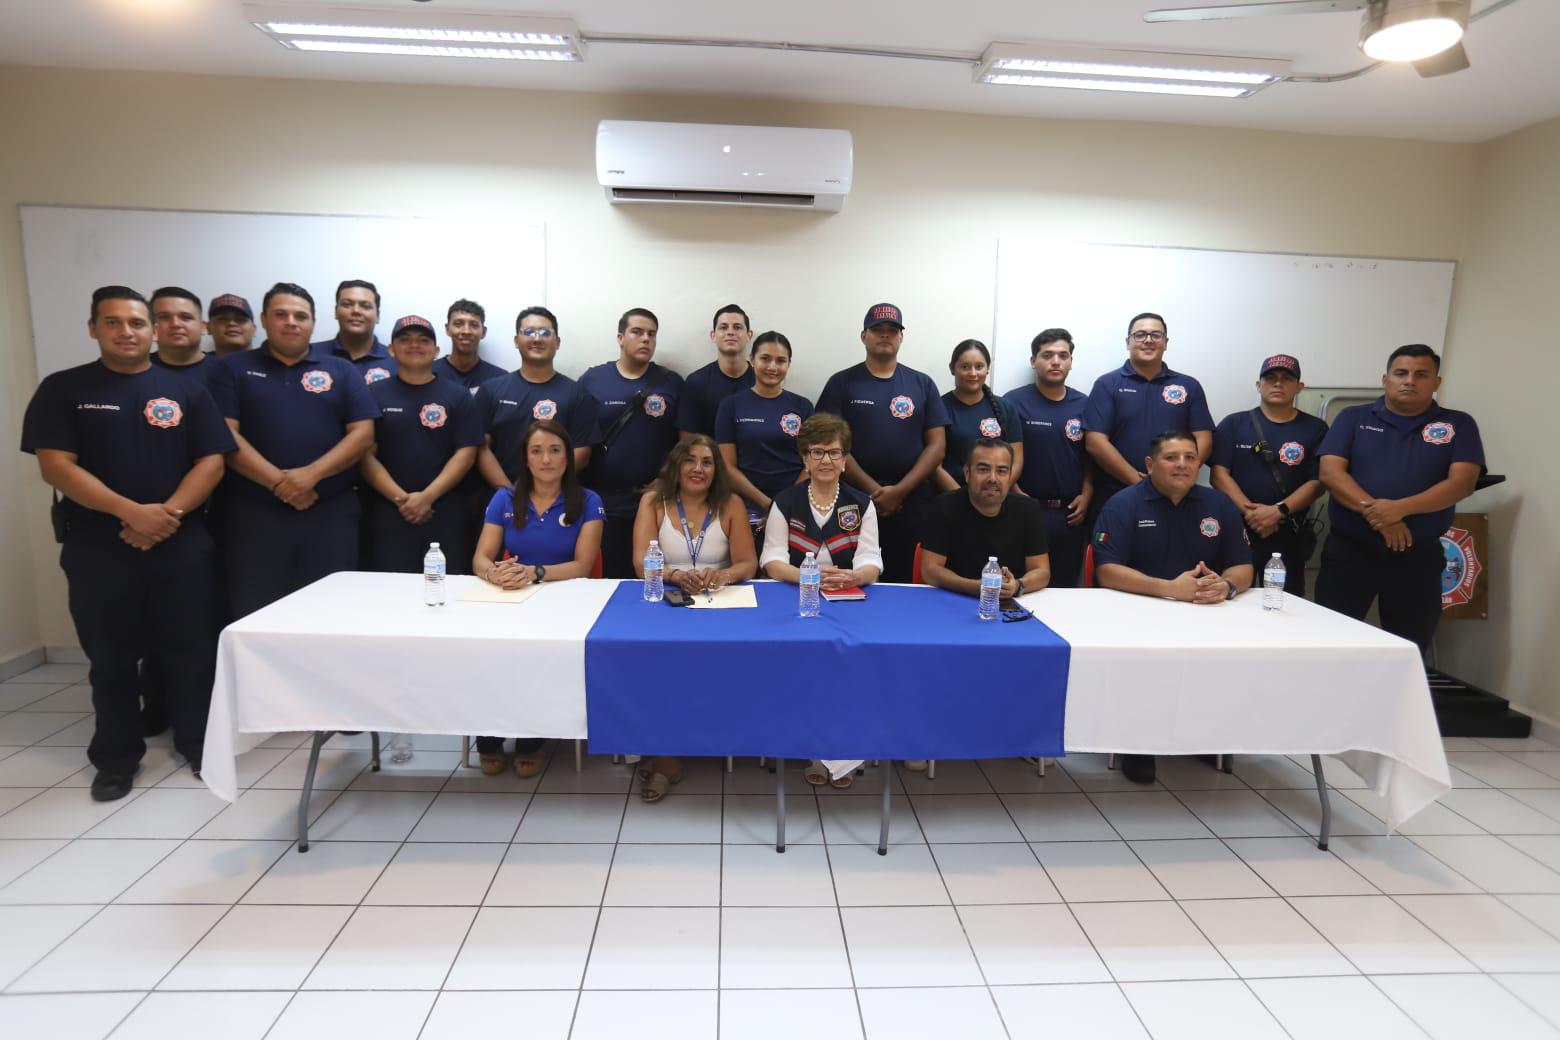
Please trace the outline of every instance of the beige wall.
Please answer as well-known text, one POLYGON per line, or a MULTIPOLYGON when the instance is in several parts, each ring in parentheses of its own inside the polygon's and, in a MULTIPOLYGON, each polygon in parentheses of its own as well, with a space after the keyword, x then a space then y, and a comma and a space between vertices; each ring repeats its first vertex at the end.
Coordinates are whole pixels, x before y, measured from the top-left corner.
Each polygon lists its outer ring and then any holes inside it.
MULTIPOLYGON (((648 304, 661 314, 665 360, 686 367, 705 358, 709 313, 720 302, 739 299, 762 327, 781 327, 797 345, 794 388, 814 394, 827 373, 859 359, 858 324, 865 305, 886 297, 907 311, 906 359, 947 383, 945 353, 960 338, 991 336, 996 238, 1001 234, 1046 233, 1089 240, 1238 249, 1439 258, 1459 256, 1476 160, 1473 146, 1102 122, 1021 120, 899 110, 696 98, 576 95, 12 68, 0 69, 0 139, 10 143, 0 174, 0 289, 13 391, 0 405, 13 444, 33 374, 15 208, 19 202, 231 210, 471 216, 471 234, 483 234, 483 215, 498 211, 537 217, 547 224, 548 300, 564 324, 564 371, 611 357, 614 317, 628 305, 648 304), (593 177, 593 134, 600 117, 843 127, 855 133, 855 188, 839 215, 607 205, 593 177)), ((6 574, 32 573, 42 611, 34 621, 32 590, 22 580, 0 587, 0 631, 19 642, 74 643, 43 512, 47 496, 27 459, 2 451, 8 486, 22 486, 0 509, 6 574)), ((124 279, 136 282, 132 257, 124 279)))
POLYGON ((1468 409, 1479 422, 1492 470, 1508 474, 1510 482, 1474 496, 1460 508, 1490 513, 1490 621, 1448 623, 1441 639, 1448 670, 1501 693, 1528 712, 1560 726, 1560 512, 1552 355, 1556 329, 1555 302, 1560 276, 1556 255, 1560 234, 1560 120, 1553 120, 1480 146, 1465 244, 1454 303, 1445 387, 1456 407, 1468 409))

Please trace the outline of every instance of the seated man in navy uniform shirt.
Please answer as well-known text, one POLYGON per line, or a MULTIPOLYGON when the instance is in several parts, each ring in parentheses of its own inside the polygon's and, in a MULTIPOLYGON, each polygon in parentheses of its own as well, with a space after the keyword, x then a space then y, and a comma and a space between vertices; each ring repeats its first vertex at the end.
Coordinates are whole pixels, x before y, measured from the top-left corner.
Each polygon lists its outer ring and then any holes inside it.
POLYGON ((691 373, 685 380, 677 423, 682 436, 699 433, 715 437, 717 419, 721 405, 728 397, 755 385, 755 373, 750 361, 750 347, 753 337, 749 316, 739 305, 732 303, 721 307, 713 317, 710 338, 717 351, 717 359, 691 373))
POLYGON ((981 438, 972 442, 963 466, 965 486, 942 494, 934 502, 922 554, 922 579, 928 584, 971 596, 980 596, 980 575, 990 557, 996 557, 1003 570, 1002 598, 1009 598, 1046 588, 1050 577, 1046 524, 1039 504, 1027 496, 1009 494, 1014 456, 1011 444, 1000 438, 981 438))
POLYGON ((369 386, 382 415, 375 423, 375 444, 360 464, 360 473, 372 493, 366 497, 364 518, 369 568, 380 572, 419 572, 430 542, 438 542, 445 554, 450 574, 469 574, 479 517, 471 515, 455 490, 474 463, 482 438, 481 426, 470 394, 460 383, 433 375, 432 366, 438 350, 433 325, 425 318, 411 314, 396 321, 389 349, 399 365, 395 376, 369 386))
POLYGON ((251 304, 244 297, 234 294, 222 294, 212 299, 208 309, 206 324, 212 338, 215 356, 219 357, 252 349, 256 328, 251 304))
MULTIPOLYGON (((1240 511, 1226 495, 1195 483, 1202 460, 1194 435, 1176 429, 1152 438, 1144 465, 1148 479, 1113 496, 1103 507, 1096 525, 1093 546, 1097 583, 1103 587, 1136 594, 1168 598, 1198 605, 1220 605, 1251 586, 1253 572, 1249 543, 1240 511)), ((1123 775, 1137 783, 1153 783, 1156 763, 1151 755, 1124 755, 1123 775)))
POLYGON ((140 715, 137 664, 155 648, 176 747, 198 775, 215 664, 217 603, 212 544, 199 508, 223 474, 223 456, 235 443, 208 391, 198 382, 149 363, 152 327, 146 299, 124 286, 108 286, 94 292, 88 330, 99 345, 100 359, 45 377, 29 404, 23 421, 22 450, 36 455, 44 480, 65 497, 57 508, 57 527, 72 619, 89 662, 95 729, 86 754, 98 771, 90 787, 93 799, 110 802, 129 793, 145 749, 140 715))
POLYGON ((1377 599, 1382 628, 1428 649, 1441 613, 1441 574, 1446 562, 1439 538, 1453 521, 1456 503, 1473 492, 1485 462, 1479 429, 1470 414, 1440 407, 1433 395, 1440 385, 1439 356, 1425 344, 1401 346, 1391 354, 1382 380, 1383 396, 1371 403, 1343 409, 1322 442, 1320 476, 1329 493, 1330 532, 1324 546, 1316 592, 1317 603, 1362 620, 1377 599))
POLYGON ((474 301, 461 298, 448 307, 445 330, 450 342, 450 353, 435 360, 432 370, 439 378, 461 383, 472 395, 483 382, 505 375, 504 369, 481 358, 479 352, 480 346, 487 333, 484 308, 474 301))
POLYGON ((280 282, 266 293, 261 310, 266 339, 262 348, 221 358, 210 382, 211 393, 236 436, 238 448, 228 459, 223 542, 234 618, 241 617, 333 572, 358 569, 360 502, 353 486, 357 465, 373 443, 373 427, 380 411, 358 371, 342 357, 311 355, 309 337, 314 325, 314 299, 302 286, 280 282))
POLYGON ((310 343, 310 355, 315 358, 336 357, 348 361, 358 372, 365 383, 373 383, 390 377, 395 371, 395 362, 385 345, 378 340, 375 331, 379 317, 381 297, 374 283, 359 279, 341 281, 337 288, 334 311, 339 333, 332 339, 310 343))
POLYGON ((1320 419, 1294 407, 1295 398, 1304 388, 1299 360, 1281 353, 1262 361, 1256 386, 1260 396, 1258 408, 1227 415, 1215 429, 1213 453, 1210 460, 1212 486, 1228 495, 1242 511, 1251 541, 1253 566, 1259 574, 1276 551, 1286 567, 1286 591, 1298 596, 1305 596, 1305 566, 1313 544, 1307 528, 1309 507, 1322 494, 1317 453, 1328 426, 1320 419))

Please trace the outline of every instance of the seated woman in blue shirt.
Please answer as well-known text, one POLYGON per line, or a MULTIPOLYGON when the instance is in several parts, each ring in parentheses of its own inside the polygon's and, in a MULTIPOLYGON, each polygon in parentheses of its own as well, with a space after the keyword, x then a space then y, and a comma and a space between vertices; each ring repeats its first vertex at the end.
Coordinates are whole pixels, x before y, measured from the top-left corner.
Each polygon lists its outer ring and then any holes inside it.
POLYGON ((951 421, 947 434, 947 448, 942 465, 932 475, 939 492, 957 490, 964 485, 963 462, 972 443, 984 438, 997 438, 1009 443, 1014 451, 1013 472, 1018 473, 1022 468, 1023 433, 1005 401, 993 393, 986 382, 990 371, 990 355, 986 346, 978 340, 966 339, 955 346, 948 367, 955 380, 955 389, 942 396, 951 421))
MULTIPOLYGON (((575 470, 572 447, 566 428, 554 420, 537 420, 528 427, 521 442, 524 462, 513 488, 499 488, 490 500, 473 561, 473 573, 501 589, 519 589, 537 583, 589 576, 599 556, 605 515, 600 497, 581 485, 575 470)), ((514 770, 522 778, 536 775, 542 770, 541 739, 516 739, 514 770)), ((504 770, 503 737, 478 737, 477 744, 483 774, 496 775, 504 770)))

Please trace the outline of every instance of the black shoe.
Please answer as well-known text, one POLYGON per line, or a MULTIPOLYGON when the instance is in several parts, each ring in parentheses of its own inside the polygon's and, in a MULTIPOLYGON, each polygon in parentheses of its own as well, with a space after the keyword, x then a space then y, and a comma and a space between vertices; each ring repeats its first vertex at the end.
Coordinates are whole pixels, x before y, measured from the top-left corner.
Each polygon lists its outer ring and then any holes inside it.
POLYGON ((94 777, 91 787, 91 796, 94 801, 107 802, 123 798, 130 792, 133 786, 134 773, 117 773, 101 770, 94 777))
POLYGON ((1154 755, 1122 755, 1122 772, 1125 777, 1134 783, 1143 784, 1152 784, 1156 778, 1156 760, 1154 755))
POLYGON ((143 706, 140 715, 143 737, 150 737, 158 735, 168 730, 169 726, 169 718, 166 710, 160 706, 143 706))

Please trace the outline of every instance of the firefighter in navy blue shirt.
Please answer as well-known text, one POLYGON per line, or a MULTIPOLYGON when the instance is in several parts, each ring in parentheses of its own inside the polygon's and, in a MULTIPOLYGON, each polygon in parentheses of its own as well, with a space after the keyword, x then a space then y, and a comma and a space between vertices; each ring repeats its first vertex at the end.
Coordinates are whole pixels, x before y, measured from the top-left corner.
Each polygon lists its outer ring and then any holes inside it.
POLYGON ((450 353, 435 360, 432 371, 439 378, 458 382, 473 394, 482 383, 507 374, 504 369, 481 358, 479 352, 480 346, 487 333, 485 322, 485 309, 477 302, 462 297, 448 307, 445 330, 450 342, 450 353))
POLYGON ((1343 409, 1321 444, 1320 479, 1328 490, 1330 531, 1323 549, 1316 591, 1317 603, 1361 620, 1377 600, 1382 628, 1428 649, 1441 614, 1441 574, 1445 564, 1440 537, 1452 523, 1456 503, 1472 493, 1485 461, 1479 429, 1470 414, 1441 407, 1433 397, 1440 385, 1439 356, 1425 344, 1401 346, 1390 355, 1382 382, 1383 396, 1371 403, 1343 409))
POLYGON ((1146 311, 1130 320, 1127 338, 1128 359, 1120 369, 1101 375, 1092 387, 1083 419, 1086 449, 1100 471, 1095 494, 1096 510, 1117 490, 1141 482, 1147 475, 1138 469, 1152 439, 1164 431, 1177 430, 1192 434, 1198 447, 1199 465, 1211 455, 1213 423, 1203 388, 1195 378, 1172 370, 1162 360, 1168 345, 1167 325, 1160 315, 1146 311))
POLYGON ((1318 451, 1328 426, 1320 419, 1296 408, 1294 401, 1304 388, 1299 361, 1291 355, 1277 354, 1262 361, 1256 386, 1260 396, 1259 407, 1226 416, 1216 427, 1210 465, 1212 486, 1228 495, 1242 511, 1252 546, 1253 564, 1259 574, 1275 551, 1281 555, 1286 569, 1286 590, 1298 596, 1305 596, 1304 568, 1314 543, 1310 539, 1308 509, 1323 492, 1319 478, 1318 451))
POLYGON ((201 302, 191 291, 175 286, 157 289, 150 298, 155 348, 149 359, 152 364, 178 371, 206 385, 214 368, 214 357, 201 349, 206 325, 201 319, 201 302))
POLYGON ((229 476, 224 491, 226 520, 223 538, 233 615, 239 618, 331 573, 359 567, 359 496, 352 491, 357 465, 373 443, 373 422, 380 412, 360 374, 343 358, 310 355, 309 336, 314 326, 314 301, 305 288, 291 283, 277 283, 266 294, 261 308, 266 340, 262 348, 221 358, 210 384, 212 395, 236 436, 237 450, 228 458, 229 476))
POLYGON ((993 393, 986 382, 990 369, 989 349, 978 340, 967 339, 956 345, 950 359, 949 370, 955 381, 954 389, 941 396, 950 419, 946 434, 946 450, 940 466, 934 472, 934 483, 939 493, 963 488, 966 479, 964 461, 972 444, 980 440, 994 438, 1009 443, 1013 450, 1016 474, 1021 467, 1022 442, 1004 401, 993 393))
POLYGON ((474 398, 486 437, 477 465, 486 484, 487 500, 496 489, 511 487, 525 465, 525 434, 532 422, 543 420, 557 421, 569 431, 576 473, 585 471, 596 440, 597 403, 576 381, 557 372, 554 363, 562 341, 555 313, 542 306, 531 306, 517 314, 514 342, 521 359, 520 369, 484 383, 474 398))
POLYGON ((861 339, 867 353, 865 362, 831 375, 816 403, 816 410, 840 416, 851 426, 854 444, 845 469, 846 482, 868 493, 878 511, 884 561, 884 581, 911 582, 914 552, 923 537, 935 492, 931 481, 944 456, 949 416, 932 378, 897 362, 905 331, 900 308, 884 302, 869 308, 864 317, 861 339))
POLYGON ((683 436, 696 433, 715 436, 719 407, 728 398, 755 385, 755 373, 748 358, 753 337, 749 316, 739 305, 732 303, 721 307, 713 317, 710 338, 717 350, 717 359, 691 373, 685 380, 676 421, 683 436))
POLYGON ((580 379, 579 385, 597 404, 597 444, 582 481, 601 496, 606 513, 602 549, 604 572, 606 578, 634 578, 633 530, 642 489, 656 477, 666 457, 680 437, 676 421, 684 380, 676 373, 653 362, 660 322, 650 310, 635 308, 623 313, 618 322, 617 341, 620 355, 617 360, 589 368, 580 379))
POLYGON ((1065 588, 1078 586, 1089 535, 1087 520, 1093 495, 1094 472, 1085 450, 1082 417, 1088 398, 1066 384, 1073 364, 1074 343, 1068 330, 1054 327, 1038 334, 1031 342, 1031 366, 1035 374, 1035 381, 1006 393, 1004 400, 1024 449, 1016 457, 1014 485, 1018 492, 1035 499, 1043 509, 1051 566, 1051 586, 1065 588))
POLYGON ((210 301, 207 314, 207 328, 212 338, 214 352, 217 357, 252 349, 256 328, 251 304, 243 297, 236 294, 221 294, 210 301))
POLYGON ((720 403, 715 423, 715 438, 732 485, 748 504, 749 517, 756 528, 762 527, 775 495, 798 482, 804 468, 797 451, 797 438, 806 419, 813 414, 812 403, 805 398, 783 387, 792 359, 791 341, 781 332, 769 331, 759 336, 752 345, 751 363, 755 384, 730 396, 720 403))
POLYGON ((375 331, 382 299, 373 282, 357 279, 343 280, 337 287, 335 299, 335 317, 338 328, 337 335, 330 339, 311 343, 309 352, 312 358, 336 357, 349 361, 366 384, 390 378, 395 373, 395 362, 384 343, 379 341, 375 331))
POLYGON ((150 364, 151 318, 145 298, 123 286, 108 286, 94 292, 88 330, 99 345, 100 360, 47 376, 27 405, 20 448, 37 456, 44 480, 64 496, 55 514, 71 614, 89 664, 96 727, 87 754, 97 771, 90 790, 94 800, 111 801, 129 793, 145 749, 139 708, 137 663, 156 647, 177 748, 198 775, 216 652, 217 592, 213 576, 212 544, 198 508, 223 474, 223 456, 235 443, 208 392, 198 382, 150 364))
POLYGON ((469 514, 456 489, 475 461, 484 436, 470 393, 458 383, 435 376, 431 369, 438 350, 434 328, 428 319, 411 314, 394 323, 390 350, 398 365, 397 375, 369 386, 382 415, 375 423, 374 446, 359 465, 362 478, 373 494, 366 499, 364 521, 369 549, 368 568, 384 572, 418 572, 430 542, 438 542, 444 550, 450 573, 468 574, 480 518, 469 514))
MULTIPOLYGON (((1240 511, 1226 495, 1195 483, 1201 466, 1201 452, 1191 433, 1172 429, 1152 439, 1144 466, 1148 478, 1113 496, 1102 508, 1096 524, 1093 545, 1097 584, 1103 587, 1136 594, 1167 598, 1198 605, 1220 605, 1251 586, 1253 571, 1248 540, 1240 511)), ((1153 783, 1156 763, 1152 755, 1124 755, 1123 774, 1135 783, 1153 783)))

